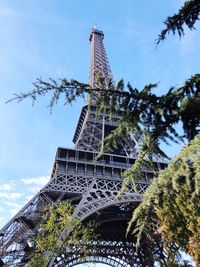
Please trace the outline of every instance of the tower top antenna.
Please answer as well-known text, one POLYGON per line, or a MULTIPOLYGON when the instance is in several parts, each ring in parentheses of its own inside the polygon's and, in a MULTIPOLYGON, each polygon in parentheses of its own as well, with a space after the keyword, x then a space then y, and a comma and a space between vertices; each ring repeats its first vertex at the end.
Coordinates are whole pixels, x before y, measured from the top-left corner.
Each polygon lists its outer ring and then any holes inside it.
POLYGON ((94 25, 91 30, 90 36, 89 37, 89 41, 92 42, 94 36, 98 36, 98 39, 99 37, 102 41, 104 39, 104 35, 103 31, 99 30, 98 30, 96 25, 94 25))

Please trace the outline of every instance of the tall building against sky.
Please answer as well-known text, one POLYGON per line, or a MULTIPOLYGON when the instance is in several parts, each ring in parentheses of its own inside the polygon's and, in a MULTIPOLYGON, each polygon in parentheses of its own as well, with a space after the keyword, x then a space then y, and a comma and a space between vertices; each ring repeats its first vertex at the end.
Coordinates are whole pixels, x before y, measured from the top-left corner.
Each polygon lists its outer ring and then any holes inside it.
POLYGON ((100 73, 106 78, 112 77, 112 73, 111 70, 106 53, 103 42, 104 37, 104 33, 101 31, 96 29, 95 25, 92 30, 90 35, 89 40, 91 44, 91 49, 90 76, 90 80, 89 82, 92 88, 94 88, 98 85, 97 80, 98 73, 100 73))
MULTIPOLYGON (((116 152, 110 153, 106 153, 96 160, 97 155, 103 145, 104 137, 117 127, 120 118, 119 114, 113 115, 111 120, 108 114, 104 113, 98 116, 96 115, 95 98, 90 109, 87 104, 82 109, 73 139, 75 149, 58 147, 50 180, 38 194, 37 194, 6 224, 0 232, 0 248, 1 260, 0 267, 7 263, 7 266, 26 266, 34 249, 31 245, 30 241, 37 235, 43 212, 49 205, 56 202, 70 200, 75 207, 75 216, 79 216, 85 222, 93 220, 99 223, 97 229, 99 236, 98 242, 91 240, 89 248, 89 257, 80 259, 78 250, 72 251, 66 250, 61 257, 52 257, 49 261, 48 266, 74 266, 80 263, 87 262, 105 263, 111 266, 121 267, 128 266, 153 266, 153 255, 157 251, 153 251, 146 242, 142 247, 139 253, 136 252, 135 241, 134 237, 126 237, 125 234, 128 220, 130 219, 132 212, 142 199, 142 195, 148 186, 152 175, 151 170, 144 170, 144 178, 136 183, 137 191, 130 187, 129 191, 118 197, 116 197, 122 185, 123 178, 123 172, 133 164, 135 160, 133 154, 129 154, 127 148, 129 142, 122 147, 116 152)), ((112 78, 112 74, 103 43, 104 33, 94 27, 90 33, 91 51, 90 78, 90 87, 97 87, 97 77, 99 73, 106 79, 112 78)))

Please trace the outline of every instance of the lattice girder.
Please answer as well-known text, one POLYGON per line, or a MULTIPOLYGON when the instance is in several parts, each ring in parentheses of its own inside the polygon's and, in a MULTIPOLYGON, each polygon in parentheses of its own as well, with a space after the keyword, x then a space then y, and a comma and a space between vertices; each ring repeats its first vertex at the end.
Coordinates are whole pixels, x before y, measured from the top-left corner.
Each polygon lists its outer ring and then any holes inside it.
MULTIPOLYGON (((85 262, 93 261, 107 264, 114 267, 137 266, 153 266, 152 259, 154 251, 150 251, 148 245, 144 244, 140 252, 136 254, 135 243, 135 239, 125 241, 125 224, 130 217, 132 212, 138 204, 142 200, 143 194, 148 186, 154 173, 148 169, 144 169, 142 175, 142 179, 136 182, 136 190, 129 184, 126 193, 118 196, 124 177, 124 171, 134 164, 136 158, 133 155, 137 156, 137 145, 141 138, 134 135, 135 141, 128 140, 122 147, 110 154, 106 152, 97 159, 98 153, 103 147, 104 138, 114 129, 119 125, 120 118, 120 114, 115 114, 110 118, 109 114, 105 112, 97 117, 95 105, 95 100, 93 97, 90 109, 87 105, 83 107, 75 133, 73 140, 77 149, 58 148, 50 180, 36 196, 25 205, 3 228, 0 232, 0 267, 2 259, 7 266, 25 266, 30 259, 30 255, 34 250, 28 246, 27 240, 37 235, 40 225, 43 221, 43 216, 49 204, 65 200, 70 200, 75 206, 75 211, 74 216, 80 216, 83 223, 92 218, 99 222, 102 227, 99 231, 104 238, 96 243, 91 240, 88 244, 89 255, 87 259, 81 258, 80 248, 75 247, 73 251, 66 248, 60 258, 52 256, 48 267, 70 267, 85 262), (112 222, 124 224, 120 230, 113 226, 112 222)), ((90 36, 91 48, 90 81, 91 88, 97 87, 97 77, 99 73, 105 78, 105 82, 112 78, 112 75, 103 43, 103 32, 93 28, 90 36)), ((162 169, 167 165, 159 162, 154 162, 155 170, 162 169)), ((152 228, 156 228, 153 224, 152 228)))
MULTIPOLYGON (((121 188, 123 179, 123 173, 130 165, 134 160, 123 156, 108 154, 103 155, 101 159, 95 160, 97 153, 85 151, 59 148, 57 152, 51 180, 47 184, 0 232, 1 240, 1 254, 8 264, 20 262, 28 258, 30 253, 26 252, 27 246, 27 239, 34 236, 37 232, 43 216, 44 210, 48 208, 48 204, 56 201, 60 201, 61 198, 68 199, 76 198, 77 205, 75 215, 81 216, 82 221, 96 213, 102 212, 110 207, 117 207, 121 208, 131 204, 134 208, 142 199, 142 196, 149 184, 149 179, 136 182, 137 192, 130 185, 129 191, 124 194, 116 197, 121 188)), ((144 170, 145 177, 151 174, 144 170)))
POLYGON ((55 258, 55 259, 52 265, 53 266, 57 267, 58 266, 67 266, 65 267, 77 265, 82 262, 89 262, 89 260, 93 259, 93 262, 99 263, 103 260, 101 259, 104 258, 104 263, 108 264, 110 263, 119 264, 116 266, 127 266, 133 261, 137 262, 137 255, 135 247, 133 243, 131 242, 126 242, 106 241, 92 241, 88 244, 84 244, 84 246, 88 246, 87 247, 88 258, 83 258, 83 256, 81 256, 81 244, 79 248, 75 247, 73 248, 75 249, 66 249, 66 250, 61 257, 55 258))
POLYGON ((93 28, 91 32, 89 40, 90 40, 91 44, 91 52, 90 71, 90 84, 92 88, 94 88, 98 85, 97 81, 97 77, 100 72, 101 74, 101 75, 107 79, 112 77, 112 73, 110 67, 106 53, 103 43, 103 40, 104 36, 103 32, 93 28))
POLYGON ((58 256, 53 257, 49 267, 66 267, 75 266, 81 263, 87 262, 91 262, 99 263, 103 262, 111 266, 116 266, 123 267, 127 266, 134 267, 150 267, 154 266, 153 257, 154 254, 157 255, 156 249, 152 250, 152 255, 146 254, 149 249, 148 245, 150 244, 146 243, 146 248, 141 249, 138 253, 135 246, 135 242, 129 241, 107 241, 99 240, 97 241, 92 241, 89 243, 82 245, 87 246, 87 253, 88 257, 83 257, 81 250, 81 246, 63 250, 62 254, 58 256))
POLYGON ((48 208, 48 204, 51 202, 49 197, 43 193, 39 193, 21 209, 10 222, 8 222, 0 232, 0 255, 4 258, 6 258, 6 262, 10 267, 9 263, 20 262, 24 255, 27 247, 27 239, 31 236, 35 235, 40 223, 41 223, 41 219, 45 209, 48 208))

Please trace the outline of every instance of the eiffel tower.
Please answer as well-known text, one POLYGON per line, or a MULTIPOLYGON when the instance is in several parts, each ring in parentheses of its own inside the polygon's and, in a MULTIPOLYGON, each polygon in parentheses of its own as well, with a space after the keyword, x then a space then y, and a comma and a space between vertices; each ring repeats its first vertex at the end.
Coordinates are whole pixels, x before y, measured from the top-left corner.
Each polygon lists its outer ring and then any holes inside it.
MULTIPOLYGON (((75 215, 80 217, 82 221, 94 220, 98 222, 98 233, 100 237, 95 243, 91 242, 88 249, 90 255, 86 258, 80 258, 78 251, 66 251, 61 258, 52 257, 47 266, 74 266, 81 263, 90 262, 103 263, 108 265, 117 267, 134 266, 153 266, 153 255, 157 251, 151 251, 147 243, 144 243, 140 252, 136 252, 134 237, 125 237, 127 223, 130 219, 132 212, 141 201, 144 193, 149 184, 153 174, 150 170, 144 170, 143 180, 136 182, 137 191, 131 188, 125 193, 119 197, 116 197, 122 185, 123 177, 123 172, 133 164, 136 157, 127 152, 126 146, 112 153, 106 153, 96 160, 98 153, 102 147, 104 138, 114 129, 119 125, 120 115, 113 115, 111 119, 107 113, 96 116, 95 104, 91 106, 85 105, 82 109, 73 140, 75 149, 58 147, 55 158, 50 180, 0 231, 0 266, 26 266, 30 259, 30 254, 32 251, 29 240, 36 235, 40 225, 43 211, 49 204, 60 201, 69 200, 75 205, 75 215)), ((91 31, 89 38, 91 45, 90 84, 93 89, 97 86, 97 76, 99 72, 106 79, 112 78, 112 74, 103 43, 104 36, 103 32, 94 27, 91 31)), ((156 163, 160 168, 164 168, 164 163, 156 163)))

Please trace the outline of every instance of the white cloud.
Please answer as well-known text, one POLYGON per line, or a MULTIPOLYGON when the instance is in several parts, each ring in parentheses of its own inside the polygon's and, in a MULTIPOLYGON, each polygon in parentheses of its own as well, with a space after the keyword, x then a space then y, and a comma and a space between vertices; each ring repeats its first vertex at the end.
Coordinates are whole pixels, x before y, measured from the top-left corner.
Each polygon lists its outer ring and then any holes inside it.
POLYGON ((22 178, 21 181, 26 185, 33 185, 37 186, 37 188, 41 189, 39 188, 43 186, 48 182, 49 182, 50 177, 48 176, 39 176, 41 177, 26 178, 22 178))
POLYGON ((0 184, 0 190, 3 191, 9 191, 13 188, 13 184, 9 183, 10 184, 3 183, 5 184, 0 184))
POLYGON ((15 200, 19 199, 22 195, 20 192, 0 192, 0 199, 4 199, 15 200))
POLYGON ((14 208, 20 208, 21 206, 19 203, 7 200, 6 200, 2 202, 4 203, 4 204, 9 207, 14 208))
POLYGON ((39 192, 41 190, 41 186, 30 186, 32 187, 28 187, 28 191, 31 193, 35 194, 39 192))
POLYGON ((1 203, 0 212, 2 213, 1 217, 7 218, 6 219, 2 221, 0 219, 0 224, 2 225, 13 216, 17 214, 19 211, 33 196, 35 194, 50 180, 49 176, 38 176, 40 177, 24 178, 20 179, 17 184, 16 184, 12 182, 8 183, 4 182, 0 183, 0 197, 1 203), (13 190, 15 187, 15 191, 13 190))

